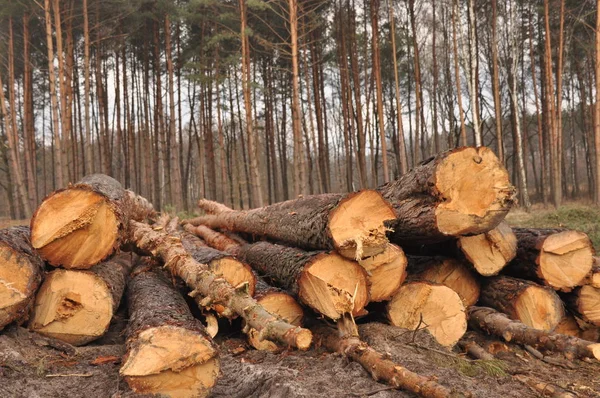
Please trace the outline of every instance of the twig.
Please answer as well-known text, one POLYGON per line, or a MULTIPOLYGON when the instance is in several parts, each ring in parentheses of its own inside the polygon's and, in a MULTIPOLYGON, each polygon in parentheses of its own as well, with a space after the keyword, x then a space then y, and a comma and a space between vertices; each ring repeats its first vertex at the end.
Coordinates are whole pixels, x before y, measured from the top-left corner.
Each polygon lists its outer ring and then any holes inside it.
POLYGON ((73 374, 49 374, 44 377, 91 377, 95 374, 91 373, 75 373, 73 374))

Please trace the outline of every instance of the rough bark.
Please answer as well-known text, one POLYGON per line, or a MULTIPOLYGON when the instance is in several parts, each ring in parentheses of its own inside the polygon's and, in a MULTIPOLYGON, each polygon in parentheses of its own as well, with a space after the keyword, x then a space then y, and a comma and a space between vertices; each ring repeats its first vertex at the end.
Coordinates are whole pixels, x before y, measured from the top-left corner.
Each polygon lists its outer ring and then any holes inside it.
POLYGON ((595 256, 593 258, 593 263, 591 272, 588 275, 585 280, 585 285, 588 285, 596 288, 600 288, 600 258, 595 256))
POLYGON ((204 240, 210 247, 226 252, 235 253, 235 251, 241 244, 225 235, 217 232, 207 227, 202 225, 196 226, 189 224, 185 224, 184 228, 187 232, 192 233, 198 236, 204 240))
POLYGON ((127 238, 129 220, 143 220, 154 212, 151 204, 143 198, 123 189, 119 182, 105 175, 94 174, 85 177, 77 184, 55 191, 45 198, 31 219, 31 241, 33 246, 44 259, 54 266, 87 269, 111 255, 127 238))
POLYGON ((378 190, 392 205, 396 213, 396 220, 386 223, 394 230, 388 234, 391 241, 401 245, 407 243, 431 243, 448 239, 454 236, 478 234, 484 233, 494 228, 503 220, 513 203, 514 187, 510 184, 508 173, 490 149, 483 147, 478 148, 464 147, 444 152, 427 160, 397 180, 381 186, 378 190))
POLYGON ((479 304, 497 309, 506 314, 511 318, 522 322, 530 327, 543 330, 553 330, 565 315, 562 302, 556 293, 549 288, 540 286, 533 282, 505 276, 498 276, 483 280, 479 304))
POLYGON ((219 364, 217 348, 207 334, 202 323, 193 317, 184 299, 165 276, 158 270, 153 270, 151 265, 143 264, 135 269, 128 284, 128 304, 130 319, 127 331, 127 351, 120 372, 135 393, 152 394, 164 394, 171 397, 181 397, 185 396, 202 397, 207 396, 219 376, 219 364))
POLYGON ((382 252, 388 243, 385 233, 384 221, 394 219, 394 213, 388 203, 376 191, 366 190, 355 193, 345 194, 325 194, 308 196, 246 211, 225 211, 215 215, 206 215, 188 221, 194 225, 205 225, 210 228, 217 228, 263 236, 307 249, 321 249, 328 250, 335 249, 345 257, 354 259, 375 255, 382 252))
POLYGON ((508 342, 512 341, 521 344, 529 345, 555 352, 561 352, 572 358, 591 358, 600 359, 600 343, 595 343, 570 336, 545 331, 532 328, 520 322, 509 319, 507 315, 498 312, 491 308, 483 307, 473 306, 468 309, 470 327, 481 329, 487 333, 501 337, 508 342))
POLYGON ((34 300, 36 292, 41 282, 43 275, 43 262, 31 246, 29 239, 29 227, 11 227, 0 231, 0 330, 9 323, 14 322, 21 323, 26 321, 34 300))
POLYGON ((588 285, 584 285, 565 295, 563 298, 569 309, 580 316, 583 320, 596 326, 600 326, 600 289, 588 285))
POLYGON ((57 269, 48 274, 38 292, 29 324, 29 328, 41 334, 50 336, 73 345, 82 345, 101 337, 108 329, 110 322, 118 307, 125 288, 127 278, 132 266, 132 254, 124 253, 114 257, 110 260, 96 265, 88 270, 69 270, 57 269))

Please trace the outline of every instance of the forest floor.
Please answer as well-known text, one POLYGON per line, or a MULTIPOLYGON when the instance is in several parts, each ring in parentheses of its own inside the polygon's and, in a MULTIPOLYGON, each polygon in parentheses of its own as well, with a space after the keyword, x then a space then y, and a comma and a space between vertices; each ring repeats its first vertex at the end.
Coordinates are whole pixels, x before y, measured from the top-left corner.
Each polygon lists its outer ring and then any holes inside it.
MULTIPOLYGON (((493 346, 497 360, 490 361, 471 360, 457 348, 449 350, 440 346, 424 331, 408 331, 382 324, 380 317, 368 316, 359 327, 362 338, 378 350, 389 355, 391 359, 411 370, 436 379, 440 383, 454 390, 457 396, 480 397, 535 397, 542 396, 518 380, 523 374, 544 383, 550 382, 573 393, 578 397, 600 397, 600 363, 577 360, 569 361, 558 355, 538 359, 518 345, 503 343, 496 339, 470 331, 463 339, 493 346)), ((118 374, 120 359, 125 352, 124 329, 126 322, 126 310, 121 308, 111 324, 109 331, 103 338, 86 346, 70 350, 22 327, 10 326, 0 333, 0 397, 5 398, 120 398, 135 396, 118 374)), ((306 352, 290 351, 275 354, 257 351, 250 348, 239 331, 239 323, 232 326, 223 324, 215 342, 220 346, 222 374, 210 397, 329 397, 373 397, 377 398, 410 397, 415 395, 390 388, 384 384, 376 382, 361 366, 338 355, 325 352, 319 345, 306 352)), ((600 209, 574 202, 556 211, 536 207, 530 214, 518 210, 512 211, 508 218, 510 225, 538 227, 553 227, 560 226, 582 230, 590 234, 598 250, 600 242, 600 209)), ((27 221, 0 220, 0 228, 12 225, 25 225, 27 221)))

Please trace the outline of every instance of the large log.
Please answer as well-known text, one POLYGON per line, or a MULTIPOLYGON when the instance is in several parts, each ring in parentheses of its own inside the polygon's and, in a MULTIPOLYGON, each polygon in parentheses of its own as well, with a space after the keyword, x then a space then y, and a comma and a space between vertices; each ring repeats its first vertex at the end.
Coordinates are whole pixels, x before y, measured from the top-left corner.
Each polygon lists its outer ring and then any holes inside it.
POLYGON ((509 319, 507 315, 498 312, 492 308, 472 306, 468 309, 469 323, 471 327, 481 329, 488 333, 501 337, 508 342, 513 341, 520 344, 530 345, 550 351, 561 352, 570 357, 585 358, 594 358, 600 360, 600 343, 595 343, 570 336, 550 332, 532 328, 518 321, 509 319))
POLYGON ((596 326, 600 326, 600 289, 589 285, 585 285, 577 288, 570 293, 564 295, 563 298, 568 307, 574 312, 580 316, 583 320, 596 326))
MULTIPOLYGON (((348 194, 326 194, 306 196, 260 208, 244 211, 228 210, 195 218, 187 222, 196 225, 206 225, 207 227, 248 233, 265 237, 309 250, 336 250, 345 257, 355 259, 376 255, 384 251, 388 243, 384 222, 395 218, 394 211, 377 191, 366 190, 348 194)), ((206 206, 210 205, 210 201, 201 201, 206 206)))
POLYGON ((412 330, 425 329, 443 346, 454 346, 467 330, 467 323, 465 309, 461 299, 456 292, 446 286, 420 281, 414 281, 403 284, 397 293, 387 305, 387 315, 393 325, 412 330))
POLYGON ((407 259, 402 249, 396 245, 389 244, 384 252, 374 256, 358 260, 358 263, 366 270, 369 287, 370 302, 379 302, 389 300, 398 290, 406 278, 406 273, 407 259))
POLYGON ((94 174, 85 177, 77 184, 55 191, 45 198, 31 219, 31 243, 41 256, 52 265, 67 268, 87 269, 110 256, 127 238, 127 229, 129 220, 142 220, 153 213, 152 205, 145 199, 123 189, 119 182, 108 176, 100 174, 94 174))
POLYGON ((503 221, 495 228, 485 233, 471 236, 462 236, 457 239, 457 246, 461 251, 465 257, 473 266, 478 273, 484 276, 492 276, 496 275, 511 261, 515 258, 517 251, 517 240, 516 236, 509 225, 503 221))
POLYGON ((185 250, 179 238, 170 236, 162 231, 154 231, 150 226, 131 220, 130 225, 132 242, 141 250, 148 252, 161 259, 172 274, 181 278, 192 291, 190 295, 204 297, 199 303, 203 306, 210 306, 221 305, 224 309, 221 315, 230 314, 237 314, 244 320, 249 327, 256 329, 259 333, 259 338, 278 341, 286 345, 303 349, 308 349, 312 341, 312 335, 309 330, 294 326, 269 313, 250 296, 245 285, 241 289, 236 289, 224 279, 211 272, 206 264, 199 263, 185 250))
POLYGON ((455 291, 461 298, 465 307, 473 305, 478 301, 480 293, 480 284, 466 264, 458 260, 444 257, 431 257, 408 256, 408 280, 420 280, 427 281, 444 285, 455 291))
POLYGON ((388 234, 392 242, 399 244, 431 243, 448 239, 457 236, 479 234, 487 232, 497 226, 504 218, 514 201, 514 187, 510 184, 508 173, 502 164, 490 149, 483 147, 476 148, 464 147, 444 152, 425 161, 403 176, 378 188, 384 198, 391 203, 396 213, 396 220, 387 223, 394 231, 388 234))
POLYGON ((309 252, 296 248, 265 242, 258 242, 253 244, 242 245, 237 250, 236 254, 238 258, 252 266, 259 274, 267 276, 274 284, 298 297, 299 301, 321 314, 333 320, 339 319, 342 314, 348 312, 356 316, 364 314, 364 307, 369 301, 366 271, 355 262, 347 259, 334 252, 315 251, 309 252))
POLYGON ((517 256, 505 269, 506 273, 513 276, 530 279, 549 286, 556 290, 568 292, 573 288, 584 284, 592 268, 594 251, 593 246, 588 236, 582 232, 560 229, 513 228, 518 240, 517 256))
POLYGON ((565 314, 563 304, 558 295, 550 288, 541 286, 533 282, 505 276, 496 276, 483 280, 480 298, 480 305, 494 308, 506 314, 512 319, 518 320, 528 326, 537 329, 549 331, 553 330, 563 318, 565 314))
POLYGON ((159 394, 170 397, 206 397, 219 376, 219 364, 217 348, 207 334, 202 323, 194 318, 183 298, 162 273, 145 264, 134 269, 128 284, 128 303, 130 320, 127 331, 127 352, 120 373, 134 392, 144 394, 159 394))
POLYGON ((126 279, 132 267, 132 253, 122 253, 109 260, 96 265, 88 270, 71 270, 57 269, 49 273, 42 284, 36 297, 29 328, 41 334, 50 336, 73 345, 82 345, 99 338, 107 332, 111 319, 116 312, 126 285, 126 279))
POLYGON ((37 291, 43 276, 43 262, 37 253, 32 249, 29 239, 29 228, 18 226, 0 230, 0 330, 10 323, 15 321, 19 323, 26 321, 37 291))

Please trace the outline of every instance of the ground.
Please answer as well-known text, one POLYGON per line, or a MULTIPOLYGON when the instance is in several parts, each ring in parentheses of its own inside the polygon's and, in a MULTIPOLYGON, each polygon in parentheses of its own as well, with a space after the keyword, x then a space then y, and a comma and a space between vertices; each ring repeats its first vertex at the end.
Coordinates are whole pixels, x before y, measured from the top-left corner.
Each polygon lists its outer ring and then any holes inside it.
MULTIPOLYGON (((360 326, 361 337, 373 347, 414 372, 434 378, 440 383, 452 389, 457 396, 486 397, 536 397, 541 395, 517 380, 518 375, 527 375, 541 382, 550 382, 573 393, 578 397, 600 397, 600 363, 579 360, 569 361, 557 354, 538 359, 518 345, 506 345, 498 340, 478 333, 470 332, 462 339, 494 347, 497 360, 489 361, 474 360, 465 356, 460 349, 449 350, 439 346, 424 331, 412 332, 385 325, 375 317, 360 326)), ((73 350, 13 324, 0 333, 0 398, 48 398, 52 397, 85 398, 115 398, 135 396, 118 376, 120 358, 125 350, 123 329, 126 322, 126 315, 121 308, 107 335, 97 342, 73 350)), ((415 395, 388 388, 385 384, 374 381, 361 366, 339 355, 325 352, 319 345, 307 352, 290 351, 274 354, 256 351, 248 347, 238 328, 223 329, 217 339, 221 352, 222 375, 212 392, 211 397, 373 397, 377 398, 410 397, 415 395)), ((536 208, 531 215, 515 210, 508 217, 510 224, 528 226, 562 226, 583 230, 589 233, 598 249, 600 242, 600 210, 579 204, 569 204, 558 212, 536 208)), ((0 220, 0 227, 28 223, 0 220)))

